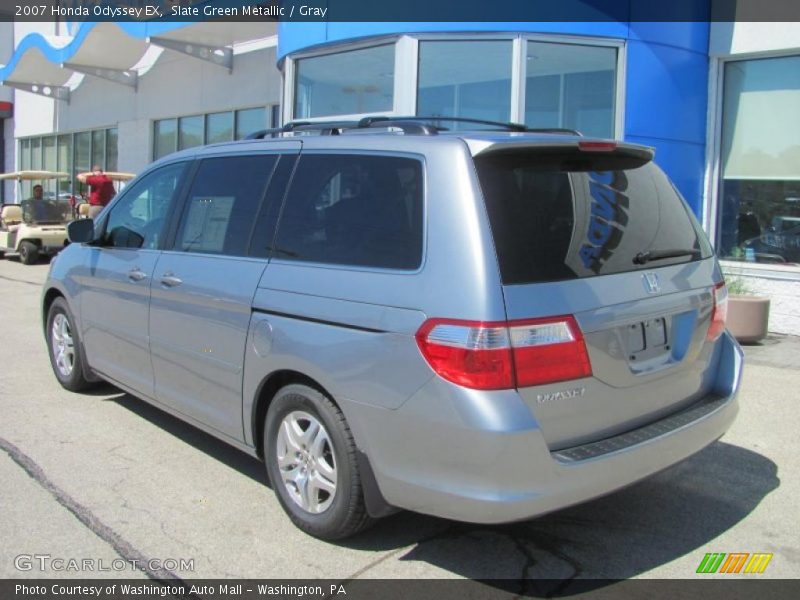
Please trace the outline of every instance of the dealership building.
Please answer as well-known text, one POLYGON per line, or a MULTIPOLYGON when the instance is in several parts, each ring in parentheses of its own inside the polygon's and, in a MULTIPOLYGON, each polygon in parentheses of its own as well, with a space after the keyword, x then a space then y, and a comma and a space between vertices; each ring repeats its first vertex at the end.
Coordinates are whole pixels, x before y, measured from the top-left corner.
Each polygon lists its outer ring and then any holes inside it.
MULTIPOLYGON (((268 21, 204 23, 0 23, 0 117, 4 116, 2 155, 6 171, 43 169, 69 172, 74 178, 48 184, 51 192, 81 191, 73 176, 99 162, 108 171, 140 171, 151 161, 182 148, 245 137, 257 130, 291 120, 348 119, 368 115, 452 116, 524 123, 529 126, 574 128, 589 136, 614 137, 655 147, 656 157, 701 220, 729 274, 742 277, 753 291, 769 295, 772 301, 770 330, 800 335, 800 169, 800 23, 605 21, 590 22, 436 23, 340 22, 277 23, 268 21)), ((29 188, 6 183, 1 192, 5 203, 30 194, 29 188)))

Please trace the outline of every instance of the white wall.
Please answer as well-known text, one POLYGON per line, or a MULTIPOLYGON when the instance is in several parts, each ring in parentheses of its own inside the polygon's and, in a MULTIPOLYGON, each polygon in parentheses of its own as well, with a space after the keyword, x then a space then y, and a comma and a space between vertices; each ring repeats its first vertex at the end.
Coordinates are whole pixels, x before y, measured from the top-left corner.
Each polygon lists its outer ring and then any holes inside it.
POLYGON ((744 54, 758 52, 765 52, 784 51, 788 49, 800 49, 800 22, 738 22, 732 23, 716 22, 711 24, 709 51, 711 57, 726 57, 738 54, 744 54))

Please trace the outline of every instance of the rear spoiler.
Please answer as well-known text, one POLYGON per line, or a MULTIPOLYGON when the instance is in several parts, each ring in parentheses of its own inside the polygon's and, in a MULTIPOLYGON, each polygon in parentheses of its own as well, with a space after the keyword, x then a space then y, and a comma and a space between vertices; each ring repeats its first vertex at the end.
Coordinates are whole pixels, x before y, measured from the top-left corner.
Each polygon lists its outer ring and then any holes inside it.
POLYGON ((589 158, 593 155, 604 155, 610 158, 629 159, 643 164, 652 160, 655 154, 655 148, 611 140, 579 138, 564 139, 560 137, 556 139, 508 139, 500 141, 481 139, 464 139, 473 157, 503 154, 518 154, 524 151, 529 151, 533 153, 547 153, 553 156, 558 155, 575 158, 581 157, 589 158))

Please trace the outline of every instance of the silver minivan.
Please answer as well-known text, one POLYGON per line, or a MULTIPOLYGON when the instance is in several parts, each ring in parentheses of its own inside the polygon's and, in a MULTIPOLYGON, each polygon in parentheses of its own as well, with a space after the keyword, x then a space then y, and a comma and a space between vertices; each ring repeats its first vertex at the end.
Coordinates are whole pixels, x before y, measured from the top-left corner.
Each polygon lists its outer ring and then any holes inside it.
POLYGON ((370 118, 356 123, 290 124, 262 138, 196 148, 162 158, 133 180, 96 219, 70 223, 70 245, 53 260, 43 294, 42 314, 53 371, 63 387, 77 392, 102 379, 263 460, 280 505, 299 528, 319 538, 336 539, 354 534, 379 517, 403 509, 475 523, 497 523, 525 519, 609 493, 685 459, 720 437, 733 422, 742 367, 742 350, 725 330, 726 288, 710 243, 674 186, 652 161, 653 150, 634 144, 585 138, 568 131, 531 131, 521 126, 457 121, 454 129, 420 118, 370 118))

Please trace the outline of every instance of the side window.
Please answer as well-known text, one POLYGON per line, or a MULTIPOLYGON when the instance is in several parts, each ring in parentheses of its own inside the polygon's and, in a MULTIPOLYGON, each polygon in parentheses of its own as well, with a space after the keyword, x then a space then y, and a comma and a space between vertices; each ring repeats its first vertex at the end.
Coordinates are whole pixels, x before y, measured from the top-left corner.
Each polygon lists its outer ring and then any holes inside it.
POLYGON ((257 155, 206 159, 202 161, 192 184, 176 238, 175 251, 236 255, 246 255, 250 236, 267 185, 277 160, 276 155, 257 155))
POLYGON ((180 163, 167 166, 143 178, 124 194, 111 210, 105 226, 105 231, 102 242, 104 246, 131 248, 154 249, 159 244, 170 209, 186 163, 180 163))
POLYGON ((401 157, 350 155, 302 155, 282 212, 272 253, 275 258, 346 265, 412 270, 420 266, 422 254, 422 167, 420 161, 401 157))

